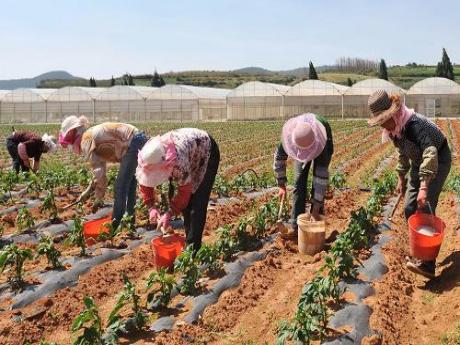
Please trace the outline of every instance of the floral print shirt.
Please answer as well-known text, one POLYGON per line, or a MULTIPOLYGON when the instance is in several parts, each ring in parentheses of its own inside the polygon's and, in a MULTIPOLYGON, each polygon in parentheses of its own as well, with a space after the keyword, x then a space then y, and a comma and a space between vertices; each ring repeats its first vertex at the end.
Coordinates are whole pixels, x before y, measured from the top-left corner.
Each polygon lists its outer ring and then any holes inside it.
POLYGON ((210 138, 207 132, 194 128, 184 128, 171 131, 171 136, 175 146, 177 155, 176 162, 171 175, 172 179, 176 181, 180 186, 192 183, 192 194, 196 191, 203 180, 207 167, 210 154, 211 142, 210 138))

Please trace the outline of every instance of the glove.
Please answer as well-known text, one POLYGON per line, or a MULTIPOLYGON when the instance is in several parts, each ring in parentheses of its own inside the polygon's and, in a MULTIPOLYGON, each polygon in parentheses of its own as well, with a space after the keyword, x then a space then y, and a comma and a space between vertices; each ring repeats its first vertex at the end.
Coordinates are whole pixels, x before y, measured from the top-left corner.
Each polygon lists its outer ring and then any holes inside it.
POLYGON ((105 205, 104 204, 103 200, 99 199, 96 199, 93 204, 91 209, 93 213, 95 213, 101 208, 105 205))
POLYGON ((164 233, 166 233, 170 225, 169 223, 171 218, 171 214, 169 211, 162 215, 158 222, 157 227, 158 228, 164 233))
POLYGON ((419 208, 423 208, 426 206, 427 200, 427 187, 421 187, 419 190, 417 197, 417 203, 419 208))
POLYGON ((396 189, 397 193, 404 195, 406 190, 406 180, 404 176, 400 175, 399 174, 398 181, 396 189))
POLYGON ((149 212, 149 220, 151 224, 157 224, 159 220, 160 216, 160 214, 157 209, 153 208, 151 208, 149 212))
POLYGON ((281 200, 282 197, 285 197, 286 193, 286 187, 284 184, 283 186, 279 186, 279 190, 278 194, 281 200))

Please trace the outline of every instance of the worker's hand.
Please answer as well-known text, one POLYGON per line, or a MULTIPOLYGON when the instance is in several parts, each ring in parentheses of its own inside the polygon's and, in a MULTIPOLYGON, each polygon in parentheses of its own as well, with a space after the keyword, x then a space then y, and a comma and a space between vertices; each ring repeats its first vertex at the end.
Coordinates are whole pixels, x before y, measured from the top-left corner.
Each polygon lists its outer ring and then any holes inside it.
POLYGON ((284 184, 283 186, 279 186, 279 190, 278 194, 280 198, 280 199, 286 196, 286 187, 284 184))
POLYGON ((157 209, 153 208, 151 208, 149 212, 149 222, 156 225, 159 221, 160 217, 160 214, 157 209))
POLYGON ((104 206, 104 203, 102 199, 96 199, 93 204, 91 208, 92 212, 95 213, 101 208, 104 206))
POLYGON ((320 209, 320 204, 316 202, 313 202, 311 210, 311 216, 312 220, 317 221, 321 220, 320 209))
POLYGON ((419 190, 417 197, 417 203, 419 208, 423 208, 426 206, 427 202, 427 187, 421 187, 419 190))
POLYGON ((405 176, 399 175, 398 177, 398 181, 397 185, 396 190, 398 194, 404 195, 406 191, 406 181, 405 176))
POLYGON ((167 232, 170 225, 171 214, 169 211, 162 215, 161 217, 158 221, 157 227, 163 232, 165 233, 167 232))

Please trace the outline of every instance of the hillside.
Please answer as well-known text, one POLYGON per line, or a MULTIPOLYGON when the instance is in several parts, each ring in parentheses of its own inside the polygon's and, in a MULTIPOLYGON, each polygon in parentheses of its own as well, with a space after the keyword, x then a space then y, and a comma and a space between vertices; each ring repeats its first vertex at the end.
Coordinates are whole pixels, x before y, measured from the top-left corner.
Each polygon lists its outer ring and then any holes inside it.
MULTIPOLYGON (((245 82, 256 80, 263 82, 274 83, 288 85, 293 85, 308 78, 308 68, 300 68, 282 71, 273 71, 259 67, 247 67, 241 69, 230 71, 194 71, 170 72, 162 74, 166 83, 171 84, 181 84, 199 86, 223 88, 234 88, 245 82)), ((428 66, 412 64, 404 66, 392 66, 388 68, 388 72, 390 81, 399 86, 405 89, 410 88, 413 84, 422 79, 435 76, 436 66, 428 66)), ((356 73, 345 73, 333 71, 330 66, 318 66, 316 69, 321 80, 347 85, 349 79, 354 83, 364 79, 377 77, 377 72, 375 71, 356 73)), ((89 86, 89 80, 73 77, 73 79, 63 80, 48 78, 40 80, 39 87, 50 88, 59 88, 65 86, 89 86)), ((152 74, 134 76, 134 81, 136 85, 146 86, 150 85, 152 74)), ((104 80, 97 80, 97 86, 102 87, 106 87, 110 86, 110 79, 104 80)), ((460 80, 460 66, 454 66, 454 72, 457 80, 460 80)), ((122 76, 116 78, 116 84, 122 84, 122 76)))
POLYGON ((39 86, 42 81, 49 80, 61 80, 63 84, 76 80, 81 79, 76 77, 65 71, 52 71, 50 72, 44 73, 40 75, 33 78, 14 79, 8 80, 0 80, 0 89, 6 90, 10 90, 18 88, 34 88, 39 86))

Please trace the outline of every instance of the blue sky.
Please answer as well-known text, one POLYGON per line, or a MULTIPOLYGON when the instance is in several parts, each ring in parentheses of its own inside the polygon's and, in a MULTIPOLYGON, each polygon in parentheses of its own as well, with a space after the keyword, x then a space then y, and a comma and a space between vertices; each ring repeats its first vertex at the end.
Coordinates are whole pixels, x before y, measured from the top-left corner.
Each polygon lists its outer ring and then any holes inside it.
POLYGON ((315 65, 332 64, 341 56, 360 57, 374 59, 385 58, 388 65, 412 62, 434 64, 440 59, 442 46, 446 48, 453 62, 460 62, 460 1, 425 1, 303 0, 266 1, 256 0, 169 0, 157 1, 127 0, 123 1, 93 0, 42 0, 38 1, 0 0, 0 43, 0 79, 30 77, 52 70, 64 70, 81 77, 107 78, 112 75, 150 73, 156 68, 160 72, 200 69, 225 70, 251 66, 259 66, 271 69, 289 69, 307 65, 310 59, 315 65))

